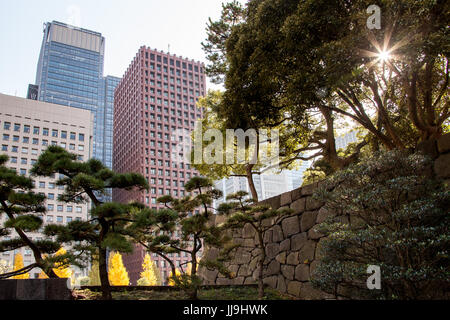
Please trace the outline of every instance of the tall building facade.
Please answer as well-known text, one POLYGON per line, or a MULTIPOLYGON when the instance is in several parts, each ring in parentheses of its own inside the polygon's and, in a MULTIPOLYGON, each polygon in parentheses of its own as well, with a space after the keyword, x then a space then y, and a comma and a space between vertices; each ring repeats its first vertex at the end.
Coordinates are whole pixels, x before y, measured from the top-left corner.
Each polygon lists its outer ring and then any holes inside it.
MULTIPOLYGON (((49 145, 58 145, 77 155, 79 160, 84 161, 88 160, 92 154, 93 116, 90 111, 69 107, 65 107, 48 103, 0 94, 0 124, 1 154, 9 155, 8 167, 14 169, 22 175, 29 175, 29 171, 40 155, 49 145)), ((77 204, 58 202, 58 195, 64 192, 63 187, 57 186, 55 182, 59 177, 52 178, 46 177, 34 177, 35 193, 41 193, 45 195, 47 212, 42 216, 45 224, 51 223, 63 224, 76 220, 88 220, 88 204, 77 204)), ((12 266, 15 254, 21 253, 24 258, 24 266, 34 263, 34 258, 28 246, 17 250, 0 253, 0 260, 5 260, 12 266)), ((26 233, 34 240, 45 239, 44 235, 38 232, 26 233)), ((87 271, 74 268, 76 277, 87 275, 87 271)), ((41 270, 33 269, 30 274, 30 278, 36 278, 41 270)), ((0 225, 3 225, 7 218, 4 214, 0 219, 0 225)), ((14 238, 18 235, 13 233, 2 239, 14 238)))
POLYGON ((115 87, 120 79, 110 76, 103 78, 103 72, 105 45, 105 39, 101 33, 68 25, 64 23, 53 21, 44 24, 43 37, 36 75, 36 83, 38 94, 38 100, 61 105, 90 110, 94 116, 94 134, 93 157, 100 160, 111 169, 112 166, 112 110, 113 104, 111 100, 115 87))
MULTIPOLYGON (((142 46, 125 73, 115 92, 114 105, 113 169, 117 172, 137 172, 146 177, 150 186, 148 192, 113 190, 113 200, 125 203, 136 200, 156 209, 161 207, 155 200, 166 193, 178 198, 185 196, 184 183, 198 173, 184 160, 178 144, 194 129, 196 120, 202 116, 202 110, 196 107, 197 98, 206 94, 206 82, 203 63, 142 46)), ((124 263, 128 271, 131 283, 135 284, 139 278, 145 253, 142 247, 137 246, 132 254, 124 255, 124 263)), ((153 257, 162 273, 162 278, 166 279, 170 271, 169 266, 157 256, 153 257)), ((188 258, 183 255, 176 255, 174 259, 177 267, 188 258)))

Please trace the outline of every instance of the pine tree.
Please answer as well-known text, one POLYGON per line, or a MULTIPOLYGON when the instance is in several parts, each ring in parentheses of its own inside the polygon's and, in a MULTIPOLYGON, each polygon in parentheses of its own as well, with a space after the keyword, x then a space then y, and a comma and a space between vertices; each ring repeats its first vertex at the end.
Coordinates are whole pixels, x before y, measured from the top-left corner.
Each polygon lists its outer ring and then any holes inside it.
POLYGON ((85 162, 78 161, 76 154, 70 153, 58 146, 50 146, 40 156, 31 171, 33 175, 44 176, 51 176, 58 173, 61 177, 56 184, 65 187, 64 193, 58 197, 59 201, 85 203, 90 201, 93 205, 91 212, 91 221, 72 221, 65 226, 55 225, 49 225, 44 229, 47 235, 56 236, 58 242, 67 244, 71 247, 73 252, 84 252, 98 255, 98 261, 99 275, 101 284, 102 298, 106 300, 112 300, 107 267, 107 249, 123 252, 132 252, 132 246, 125 236, 124 227, 130 220, 130 213, 133 207, 140 206, 136 204, 122 204, 114 202, 102 202, 103 197, 112 189, 132 190, 136 188, 140 190, 148 189, 148 184, 144 177, 136 173, 116 173, 109 169, 96 159, 91 159, 85 162))
POLYGON ((152 260, 150 254, 146 253, 142 267, 143 267, 143 271, 141 273, 141 278, 137 281, 141 285, 156 286, 161 285, 161 278, 160 271, 157 267, 155 261, 152 260))
POLYGON ((125 286, 129 285, 129 279, 127 271, 123 263, 121 254, 118 252, 114 252, 116 253, 111 253, 109 261, 109 263, 108 278, 111 285, 116 286, 125 286))
POLYGON ((5 155, 0 155, 0 216, 5 214, 7 219, 0 231, 0 237, 9 235, 13 230, 18 236, 14 238, 0 241, 0 252, 5 252, 20 249, 18 248, 27 247, 32 251, 35 262, 22 269, 16 269, 12 272, 4 273, 0 274, 0 279, 8 278, 19 274, 23 272, 25 273, 37 267, 42 269, 52 278, 58 277, 52 270, 52 264, 44 259, 45 254, 51 254, 56 252, 60 246, 57 242, 49 239, 37 240, 32 239, 26 234, 29 232, 36 232, 42 227, 43 223, 42 216, 45 212, 45 205, 44 207, 45 196, 33 192, 33 180, 28 177, 18 174, 15 170, 5 167, 9 157, 5 155))
MULTIPOLYGON (((14 258, 14 267, 13 271, 15 271, 20 270, 24 268, 24 264, 22 254, 18 253, 17 253, 14 258)), ((17 275, 12 278, 14 279, 29 279, 29 274, 27 273, 22 273, 24 274, 17 275)))
POLYGON ((154 252, 166 260, 170 265, 172 274, 179 274, 178 281, 168 281, 184 289, 192 300, 196 300, 199 286, 202 280, 197 275, 199 253, 204 243, 216 247, 222 247, 229 239, 219 228, 209 223, 213 213, 211 208, 213 200, 221 197, 221 192, 213 188, 212 181, 206 178, 195 176, 185 184, 185 190, 193 195, 180 199, 176 199, 169 195, 158 198, 158 202, 164 204, 166 209, 153 210, 145 208, 133 215, 134 222, 128 226, 128 235, 143 246, 150 252, 154 252), (175 264, 169 254, 182 252, 186 253, 192 266, 191 273, 176 271, 175 264))

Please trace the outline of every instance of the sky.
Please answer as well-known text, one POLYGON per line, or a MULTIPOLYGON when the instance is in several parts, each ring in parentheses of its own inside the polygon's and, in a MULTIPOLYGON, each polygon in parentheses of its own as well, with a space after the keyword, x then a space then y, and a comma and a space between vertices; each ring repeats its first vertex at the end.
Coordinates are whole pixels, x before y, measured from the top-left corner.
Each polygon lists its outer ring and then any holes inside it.
MULTIPOLYGON (((0 93, 22 97, 26 97, 28 85, 35 82, 36 69, 43 35, 43 23, 55 20, 102 33, 106 40, 104 74, 121 77, 142 45, 167 52, 170 44, 170 53, 207 63, 200 43, 206 39, 206 26, 209 16, 214 20, 220 17, 222 0, 38 0, 0 0, 0 93)), ((206 87, 213 88, 212 84, 208 82, 206 87)), ((245 0, 239 1, 245 4, 245 0)))

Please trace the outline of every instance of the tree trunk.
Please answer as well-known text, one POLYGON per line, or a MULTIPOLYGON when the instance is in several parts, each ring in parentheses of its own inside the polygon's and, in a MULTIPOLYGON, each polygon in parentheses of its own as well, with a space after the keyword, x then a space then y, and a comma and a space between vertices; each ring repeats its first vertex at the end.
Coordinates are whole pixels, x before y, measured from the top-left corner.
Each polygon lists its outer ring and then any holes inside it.
POLYGON ((252 197, 254 202, 258 202, 258 196, 257 192, 253 179, 253 175, 252 170, 254 166, 253 164, 249 164, 246 168, 246 176, 251 193, 252 197))
POLYGON ((108 276, 107 266, 106 259, 106 248, 101 248, 101 244, 99 247, 99 273, 101 285, 102 297, 103 300, 112 300, 111 290, 109 281, 108 276))

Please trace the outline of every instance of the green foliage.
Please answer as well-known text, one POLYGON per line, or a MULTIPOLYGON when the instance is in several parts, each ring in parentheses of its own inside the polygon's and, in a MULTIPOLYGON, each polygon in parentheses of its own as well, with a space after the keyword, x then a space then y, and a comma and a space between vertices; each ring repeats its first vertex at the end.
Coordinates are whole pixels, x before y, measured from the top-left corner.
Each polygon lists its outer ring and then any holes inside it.
POLYGON ((296 159, 323 159, 334 172, 358 160, 365 149, 377 150, 414 148, 422 140, 439 137, 447 129, 450 113, 448 109, 448 38, 449 5, 447 1, 399 1, 391 0, 379 2, 382 22, 380 30, 370 30, 365 23, 370 16, 365 10, 374 3, 370 1, 286 0, 252 0, 247 2, 238 23, 225 34, 221 29, 209 29, 207 42, 220 53, 208 59, 224 80, 225 90, 222 95, 222 102, 213 104, 215 116, 229 128, 283 127, 280 155, 288 158, 281 162, 288 163, 296 159), (335 136, 337 131, 347 131, 351 128, 363 132, 356 146, 347 149, 352 152, 341 153, 336 149, 335 136), (387 61, 380 61, 379 54, 385 48, 391 55, 387 61))
POLYGON ((379 153, 332 176, 315 195, 319 199, 326 202, 326 208, 337 216, 331 216, 317 229, 328 237, 321 242, 321 260, 313 277, 315 285, 325 291, 351 298, 416 299, 442 298, 450 276, 449 269, 449 253, 450 235, 448 227, 450 222, 450 194, 441 181, 434 179, 431 175, 431 163, 429 159, 419 154, 408 154, 393 151, 379 153), (367 290, 366 283, 368 265, 378 265, 381 269, 381 290, 367 290))
POLYGON ((64 226, 46 225, 45 234, 55 236, 60 243, 65 243, 72 248, 69 254, 77 255, 86 262, 89 254, 97 254, 98 266, 97 266, 104 299, 110 299, 111 297, 106 266, 106 248, 128 252, 133 249, 126 236, 125 226, 129 223, 132 210, 138 210, 142 208, 142 204, 132 203, 126 204, 112 203, 103 203, 100 197, 106 194, 108 190, 118 188, 128 190, 136 189, 141 190, 148 189, 148 184, 144 177, 135 173, 116 173, 104 166, 99 160, 91 159, 85 162, 77 161, 77 156, 58 146, 50 146, 39 157, 31 171, 35 175, 51 176, 56 173, 61 175, 57 184, 65 187, 64 192, 59 198, 60 201, 71 202, 87 202, 92 201, 91 220, 87 221, 73 221, 64 226))
POLYGON ((0 230, 0 236, 10 235, 13 230, 18 234, 16 238, 0 241, 0 252, 4 252, 21 248, 26 247, 30 248, 36 261, 35 265, 43 270, 51 277, 57 277, 52 271, 53 263, 43 256, 56 252, 61 245, 49 238, 41 240, 33 240, 27 233, 39 231, 43 227, 42 215, 45 211, 45 196, 38 194, 33 191, 33 180, 26 176, 18 175, 16 171, 7 167, 8 156, 4 155, 0 155, 0 215, 6 214, 7 218, 3 226, 0 230))
POLYGON ((167 261, 171 267, 173 275, 177 274, 174 262, 167 254, 185 252, 190 258, 191 272, 182 267, 180 279, 176 280, 175 284, 188 291, 192 299, 196 299, 198 287, 200 282, 196 274, 198 266, 198 254, 205 242, 211 246, 221 246, 227 239, 217 227, 211 225, 212 210, 210 206, 213 200, 222 195, 218 191, 213 189, 213 184, 209 179, 201 177, 194 177, 185 184, 186 190, 192 194, 181 199, 176 199, 168 195, 158 198, 158 202, 165 205, 166 209, 153 210, 147 209, 133 211, 133 221, 127 227, 128 235, 136 241, 146 247, 149 252, 156 253, 167 261))

